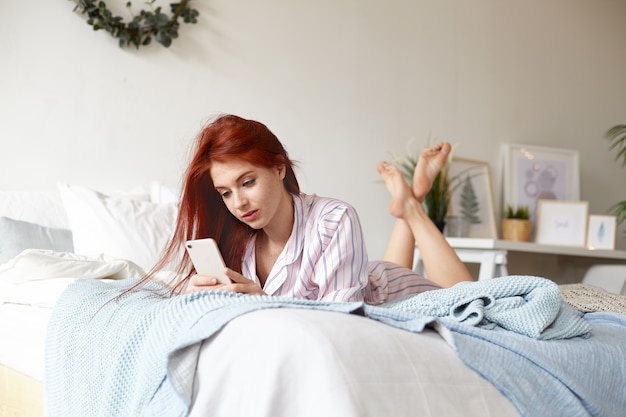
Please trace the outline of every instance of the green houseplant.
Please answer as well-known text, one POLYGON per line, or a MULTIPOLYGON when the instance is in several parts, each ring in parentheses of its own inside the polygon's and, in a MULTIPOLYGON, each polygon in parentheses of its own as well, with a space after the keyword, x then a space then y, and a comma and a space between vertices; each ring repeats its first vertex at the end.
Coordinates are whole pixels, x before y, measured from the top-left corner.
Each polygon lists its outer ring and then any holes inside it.
POLYGON ((521 241, 525 242, 530 240, 532 229, 532 223, 530 219, 530 212, 528 206, 522 206, 514 207, 510 205, 507 205, 505 215, 502 221, 502 227, 503 239, 514 241, 521 241))
POLYGON ((445 220, 450 202, 451 194, 451 180, 448 174, 448 167, 446 164, 434 179, 431 189, 425 197, 424 202, 429 217, 442 232, 445 226, 445 220))
POLYGON ((508 204, 505 216, 506 219, 523 219, 527 220, 530 219, 530 215, 529 208, 528 206, 520 206, 516 208, 512 208, 514 207, 508 204))
MULTIPOLYGON (((609 150, 616 151, 615 161, 621 160, 622 167, 626 166, 626 125, 620 124, 612 127, 606 132, 605 137, 610 141, 609 150)), ((622 223, 626 220, 626 200, 617 203, 610 207, 608 211, 616 216, 618 225, 622 223)))

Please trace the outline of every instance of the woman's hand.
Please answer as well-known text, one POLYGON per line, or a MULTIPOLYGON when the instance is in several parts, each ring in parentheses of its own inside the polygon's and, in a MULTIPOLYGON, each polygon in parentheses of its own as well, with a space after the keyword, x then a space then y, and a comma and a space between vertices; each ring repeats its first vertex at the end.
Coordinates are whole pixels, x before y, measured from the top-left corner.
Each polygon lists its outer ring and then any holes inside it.
POLYGON ((228 291, 246 294, 266 295, 258 284, 253 281, 234 271, 229 268, 225 268, 226 275, 231 279, 232 283, 228 284, 222 284, 218 282, 217 278, 209 276, 199 275, 195 275, 191 276, 187 284, 181 292, 185 294, 197 291, 214 290, 228 291))

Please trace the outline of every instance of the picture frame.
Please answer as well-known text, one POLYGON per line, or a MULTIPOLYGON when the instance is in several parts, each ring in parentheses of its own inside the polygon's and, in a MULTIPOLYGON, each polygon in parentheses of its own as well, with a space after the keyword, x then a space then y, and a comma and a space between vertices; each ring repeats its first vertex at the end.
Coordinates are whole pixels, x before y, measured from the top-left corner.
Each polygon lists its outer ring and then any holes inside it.
POLYGON ((489 162, 463 158, 454 156, 449 163, 449 172, 451 197, 447 215, 465 218, 468 224, 467 231, 463 237, 497 239, 497 230, 491 181, 491 172, 489 162))
POLYGON ((594 250, 599 249, 614 250, 615 248, 616 233, 617 227, 617 220, 616 216, 606 215, 590 215, 588 221, 587 240, 586 245, 588 249, 594 250))
POLYGON ((514 208, 522 206, 527 206, 531 215, 531 220, 535 223, 536 217, 537 201, 541 199, 576 201, 580 199, 580 181, 579 152, 575 150, 516 144, 503 144, 504 156, 503 195, 504 211, 508 205, 514 208))
POLYGON ((535 242, 539 244, 569 246, 584 247, 586 243, 588 216, 588 207, 589 205, 587 201, 570 201, 548 200, 541 199, 537 201, 537 221, 535 242))

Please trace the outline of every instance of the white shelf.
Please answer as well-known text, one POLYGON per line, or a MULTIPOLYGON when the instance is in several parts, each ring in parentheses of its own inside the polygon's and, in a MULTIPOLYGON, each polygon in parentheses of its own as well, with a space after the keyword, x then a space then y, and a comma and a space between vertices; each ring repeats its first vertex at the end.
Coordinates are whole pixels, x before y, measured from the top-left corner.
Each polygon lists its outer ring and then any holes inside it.
POLYGON ((563 246, 539 244, 532 242, 520 242, 496 239, 472 238, 446 238, 451 246, 456 249, 486 249, 512 251, 518 252, 537 253, 571 256, 578 256, 594 258, 626 260, 626 251, 620 250, 597 250, 576 246, 563 246))
MULTIPOLYGON (((562 246, 538 244, 533 242, 519 242, 496 239, 474 238, 447 238, 449 243, 463 262, 480 263, 479 280, 508 275, 507 262, 508 252, 521 252, 539 254, 549 254, 563 256, 569 256, 589 258, 603 260, 615 260, 626 261, 626 251, 618 250, 595 250, 576 246, 562 246)), ((414 270, 424 275, 422 259, 418 248, 415 249, 414 270)))

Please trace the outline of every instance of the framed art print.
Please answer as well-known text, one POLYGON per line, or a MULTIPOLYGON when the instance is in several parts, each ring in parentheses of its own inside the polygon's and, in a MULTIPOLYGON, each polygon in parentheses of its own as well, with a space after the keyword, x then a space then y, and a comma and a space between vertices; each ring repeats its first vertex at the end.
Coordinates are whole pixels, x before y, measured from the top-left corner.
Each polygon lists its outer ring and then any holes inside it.
POLYGON ((611 250, 615 249, 615 243, 617 223, 615 216, 605 215, 590 215, 588 223, 587 240, 587 247, 590 249, 602 249, 611 250))
POLYGON ((448 215, 463 219, 469 226, 465 237, 497 239, 497 233, 489 164, 484 161, 453 157, 449 166, 451 198, 448 215))
POLYGON ((543 199, 577 201, 580 197, 579 166, 579 151, 556 148, 541 147, 532 145, 505 144, 503 147, 504 151, 504 209, 509 205, 513 207, 528 206, 532 220, 535 220, 537 201, 543 199))
POLYGON ((538 200, 537 205, 537 221, 535 242, 540 244, 570 246, 577 246, 584 247, 586 242, 588 207, 588 201, 569 201, 547 200, 538 200))

